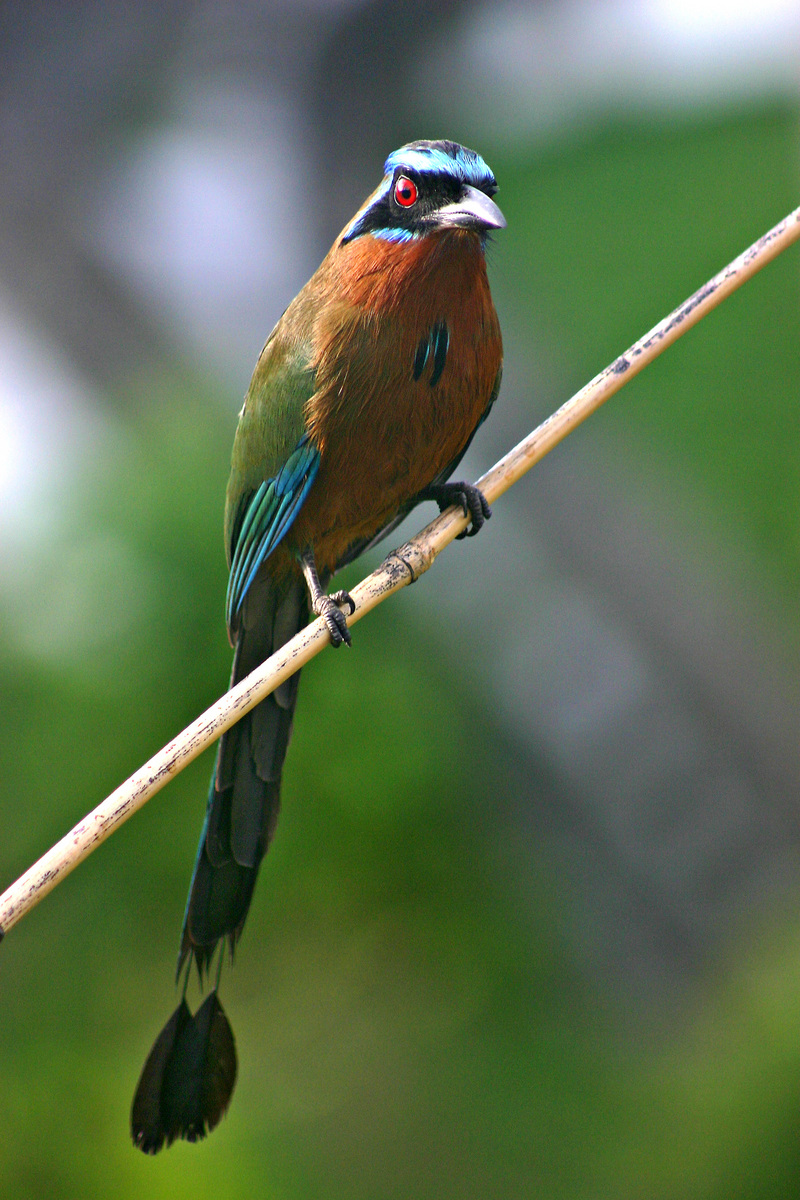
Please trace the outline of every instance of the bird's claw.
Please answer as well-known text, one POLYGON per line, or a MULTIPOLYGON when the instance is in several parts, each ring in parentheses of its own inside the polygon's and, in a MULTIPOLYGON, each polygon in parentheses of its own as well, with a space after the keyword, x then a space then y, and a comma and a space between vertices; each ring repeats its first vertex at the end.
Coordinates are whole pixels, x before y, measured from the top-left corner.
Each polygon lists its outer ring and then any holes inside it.
POLYGON ((422 497, 434 500, 438 505, 441 512, 454 505, 458 505, 462 508, 464 515, 470 517, 470 526, 457 536, 458 540, 476 535, 493 513, 482 491, 475 485, 461 481, 454 481, 446 484, 432 486, 424 492, 422 497))
POLYGON ((349 616, 355 612, 355 603, 348 592, 342 590, 329 595, 322 594, 313 602, 313 609, 316 616, 322 617, 328 629, 333 646, 337 648, 343 643, 351 646, 352 638, 346 620, 345 614, 340 606, 349 605, 349 616))
POLYGON ((356 610, 356 604, 349 592, 342 589, 330 594, 330 598, 340 607, 344 605, 349 605, 349 615, 353 615, 356 610))

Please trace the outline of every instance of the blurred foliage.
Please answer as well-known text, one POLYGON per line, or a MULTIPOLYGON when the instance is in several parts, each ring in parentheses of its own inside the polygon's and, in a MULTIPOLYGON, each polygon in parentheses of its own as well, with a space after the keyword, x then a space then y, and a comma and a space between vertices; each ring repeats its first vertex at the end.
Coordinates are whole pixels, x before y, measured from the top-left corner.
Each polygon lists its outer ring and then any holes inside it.
MULTIPOLYGON (((552 370, 570 391, 579 387, 798 204, 798 110, 778 103, 762 109, 694 120, 615 123, 527 163, 499 161, 496 167, 509 226, 506 248, 498 246, 499 283, 509 298, 505 307, 533 315, 540 336, 530 353, 545 360, 560 356, 552 370)), ((634 381, 579 436, 615 440, 644 477, 667 464, 677 508, 694 504, 750 542, 771 584, 782 588, 794 607, 800 576, 800 522, 795 498, 800 494, 800 341, 797 337, 800 281, 795 252, 780 257, 634 381)))
MULTIPOLYGON (((515 762, 491 713, 465 688, 455 662, 409 621, 400 597, 359 624, 352 653, 326 653, 306 669, 285 779, 283 814, 223 997, 237 1035, 241 1073, 231 1113, 207 1142, 146 1159, 127 1142, 128 1107, 144 1055, 175 1000, 171 973, 211 760, 196 762, 15 929, 2 948, 0 1195, 19 1196, 274 1197, 279 1200, 513 1196, 753 1198, 794 1195, 800 1186, 800 927, 755 925, 668 1025, 644 1029, 574 969, 559 929, 560 889, 544 845, 519 852, 521 807, 537 807, 537 774, 515 762)), ((210 386, 189 378, 177 394, 158 379, 138 380, 136 418, 110 431, 107 447, 66 502, 46 555, 3 580, 0 601, 2 878, 8 881, 215 697, 227 677, 229 653, 223 630, 222 502, 233 423, 210 386)), ((539 327, 575 388, 796 203, 797 112, 773 108, 668 127, 627 121, 543 155, 495 161, 510 231, 494 270, 512 320, 539 327)), ((797 252, 776 263, 622 394, 581 436, 619 439, 644 462, 666 455, 711 508, 732 514, 770 574, 790 589, 798 569, 797 508, 773 500, 797 493, 797 252)))

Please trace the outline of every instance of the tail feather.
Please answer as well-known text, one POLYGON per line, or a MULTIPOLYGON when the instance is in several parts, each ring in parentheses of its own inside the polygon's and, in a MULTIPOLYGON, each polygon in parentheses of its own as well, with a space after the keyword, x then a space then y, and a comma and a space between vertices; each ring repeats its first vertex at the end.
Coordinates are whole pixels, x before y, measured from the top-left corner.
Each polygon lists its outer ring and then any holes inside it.
POLYGON ((225 847, 225 854, 213 857, 209 853, 209 840, 207 834, 200 842, 184 919, 177 970, 178 976, 188 956, 193 956, 202 980, 209 966, 219 940, 228 937, 231 954, 241 933, 256 883, 259 865, 277 818, 279 803, 278 785, 261 785, 258 796, 257 819, 268 821, 254 849, 251 861, 239 862, 232 853, 231 810, 232 791, 221 796, 216 791, 212 777, 207 820, 215 816, 217 834, 212 843, 216 852, 225 847))
MULTIPOLYGON (((279 813, 282 766, 290 739, 299 679, 299 672, 226 733, 220 742, 184 918, 178 961, 178 976, 187 959, 194 958, 202 984, 220 940, 227 939, 232 954, 240 936, 253 895, 259 867, 273 835, 279 813)), ((178 1137, 196 1141, 217 1123, 228 1105, 235 1081, 236 1063, 233 1035, 214 990, 193 1018, 183 999, 157 1040, 146 1063, 134 1101, 131 1129, 135 1143, 151 1154, 178 1137)), ((266 577, 256 580, 243 603, 230 685, 241 680, 308 622, 308 605, 303 580, 293 580, 277 592, 266 577)))
POLYGON ((160 1034, 145 1063, 133 1103, 131 1115, 131 1132, 134 1143, 146 1153, 153 1154, 178 1137, 191 1141, 200 1140, 215 1127, 228 1107, 236 1079, 237 1065, 233 1033, 215 991, 212 991, 193 1018, 184 998, 160 1034))
POLYGON ((293 708, 282 707, 270 697, 250 714, 249 725, 250 755, 257 775, 263 782, 275 782, 280 780, 283 764, 292 730, 293 708))
MULTIPOLYGON (((245 742, 245 751, 241 756, 230 798, 230 853, 236 864, 256 870, 268 846, 270 834, 274 829, 278 817, 280 769, 276 778, 265 779, 259 771, 250 737, 245 742)), ((252 734, 252 718, 248 718, 248 723, 252 734)))
MULTIPOLYGON (((295 676, 279 696, 272 694, 221 738, 207 812, 185 914, 179 958, 179 971, 188 954, 193 954, 201 970, 210 960, 220 938, 227 936, 232 952, 239 938, 253 893, 260 863, 274 834, 280 806, 280 786, 283 763, 291 734, 299 678, 295 676)), ((308 609, 302 580, 294 580, 279 593, 260 579, 245 599, 234 659, 231 686, 247 675, 307 621, 308 609)))

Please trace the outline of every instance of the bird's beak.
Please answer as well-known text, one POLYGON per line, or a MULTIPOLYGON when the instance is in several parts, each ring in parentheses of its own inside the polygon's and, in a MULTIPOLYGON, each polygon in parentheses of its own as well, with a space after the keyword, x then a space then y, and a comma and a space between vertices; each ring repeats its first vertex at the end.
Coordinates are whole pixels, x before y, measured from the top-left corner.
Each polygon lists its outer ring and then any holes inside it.
POLYGON ((501 211, 491 198, 478 189, 466 184, 461 198, 456 202, 438 209, 434 215, 436 225, 477 230, 498 229, 506 227, 507 223, 501 211))

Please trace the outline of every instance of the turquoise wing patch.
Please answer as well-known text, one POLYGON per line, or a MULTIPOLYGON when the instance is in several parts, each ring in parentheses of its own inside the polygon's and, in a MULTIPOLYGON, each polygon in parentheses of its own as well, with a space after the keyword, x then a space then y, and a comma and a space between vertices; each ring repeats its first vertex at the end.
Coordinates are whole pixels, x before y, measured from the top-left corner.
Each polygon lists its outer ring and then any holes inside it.
POLYGON ((320 454, 304 434, 287 461, 275 477, 262 483, 251 497, 244 513, 233 551, 226 600, 226 619, 229 626, 233 624, 246 594, 259 568, 284 537, 298 513, 319 470, 320 454))

